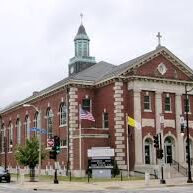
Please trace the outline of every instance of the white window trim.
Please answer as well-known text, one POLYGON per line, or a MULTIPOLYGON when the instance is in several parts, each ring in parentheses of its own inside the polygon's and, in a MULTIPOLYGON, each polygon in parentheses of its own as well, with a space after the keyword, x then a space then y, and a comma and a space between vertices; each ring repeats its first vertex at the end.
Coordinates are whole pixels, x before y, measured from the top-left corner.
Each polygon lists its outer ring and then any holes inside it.
POLYGON ((146 94, 144 97, 145 98, 145 96, 149 96, 149 109, 145 109, 145 103, 146 103, 148 103, 144 101, 146 100, 143 101, 144 111, 145 112, 152 112, 151 98, 151 97, 147 91, 146 94))
MULTIPOLYGON (((171 98, 168 93, 167 95, 166 93, 166 95, 164 99, 166 99, 166 97, 170 99, 169 100, 170 110, 168 111, 169 110, 165 110, 165 113, 172 113, 172 107, 171 98)), ((166 103, 163 104, 166 105, 166 103)), ((165 108, 165 107, 164 106, 164 108, 165 108)))

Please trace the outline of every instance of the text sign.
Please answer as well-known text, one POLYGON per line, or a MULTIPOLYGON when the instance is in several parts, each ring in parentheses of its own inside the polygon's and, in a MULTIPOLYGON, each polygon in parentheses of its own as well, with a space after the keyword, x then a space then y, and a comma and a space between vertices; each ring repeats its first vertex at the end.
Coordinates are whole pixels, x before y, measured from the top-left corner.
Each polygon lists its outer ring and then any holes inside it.
POLYGON ((97 168, 113 168, 113 164, 114 166, 113 161, 112 159, 92 159, 94 160, 89 160, 88 164, 90 169, 91 167, 92 169, 97 168))
POLYGON ((114 149, 110 148, 95 148, 93 149, 88 149, 88 157, 110 157, 114 156, 114 149))

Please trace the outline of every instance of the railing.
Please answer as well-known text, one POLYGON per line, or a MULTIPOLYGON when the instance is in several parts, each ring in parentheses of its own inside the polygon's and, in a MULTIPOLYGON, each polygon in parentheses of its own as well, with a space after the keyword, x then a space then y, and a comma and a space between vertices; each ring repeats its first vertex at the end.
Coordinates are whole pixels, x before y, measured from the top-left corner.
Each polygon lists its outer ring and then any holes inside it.
MULTIPOLYGON (((154 170, 154 174, 150 173, 149 175, 155 178, 156 179, 158 179, 158 174, 157 176, 156 170, 154 170)), ((138 171, 134 171, 134 172, 145 176, 145 172, 138 171)))
POLYGON ((185 176, 187 176, 187 168, 186 168, 183 166, 178 162, 174 160, 171 161, 173 162, 169 164, 180 173, 185 176))

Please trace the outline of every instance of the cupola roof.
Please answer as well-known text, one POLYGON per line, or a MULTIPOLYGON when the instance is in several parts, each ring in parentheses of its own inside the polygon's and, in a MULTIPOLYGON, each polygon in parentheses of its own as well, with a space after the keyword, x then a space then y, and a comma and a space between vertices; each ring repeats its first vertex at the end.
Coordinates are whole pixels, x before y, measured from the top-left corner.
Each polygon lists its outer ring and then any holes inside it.
POLYGON ((77 40, 84 40, 82 39, 86 40, 90 40, 83 25, 81 24, 76 35, 74 39, 74 41, 77 40))

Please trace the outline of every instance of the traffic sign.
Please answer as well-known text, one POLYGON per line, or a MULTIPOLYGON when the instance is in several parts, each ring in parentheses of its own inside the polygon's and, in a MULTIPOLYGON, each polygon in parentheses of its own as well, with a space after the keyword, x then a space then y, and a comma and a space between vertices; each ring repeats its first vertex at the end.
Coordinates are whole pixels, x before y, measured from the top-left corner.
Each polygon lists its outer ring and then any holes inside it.
POLYGON ((49 147, 53 147, 54 145, 54 139, 47 139, 47 146, 49 147))

